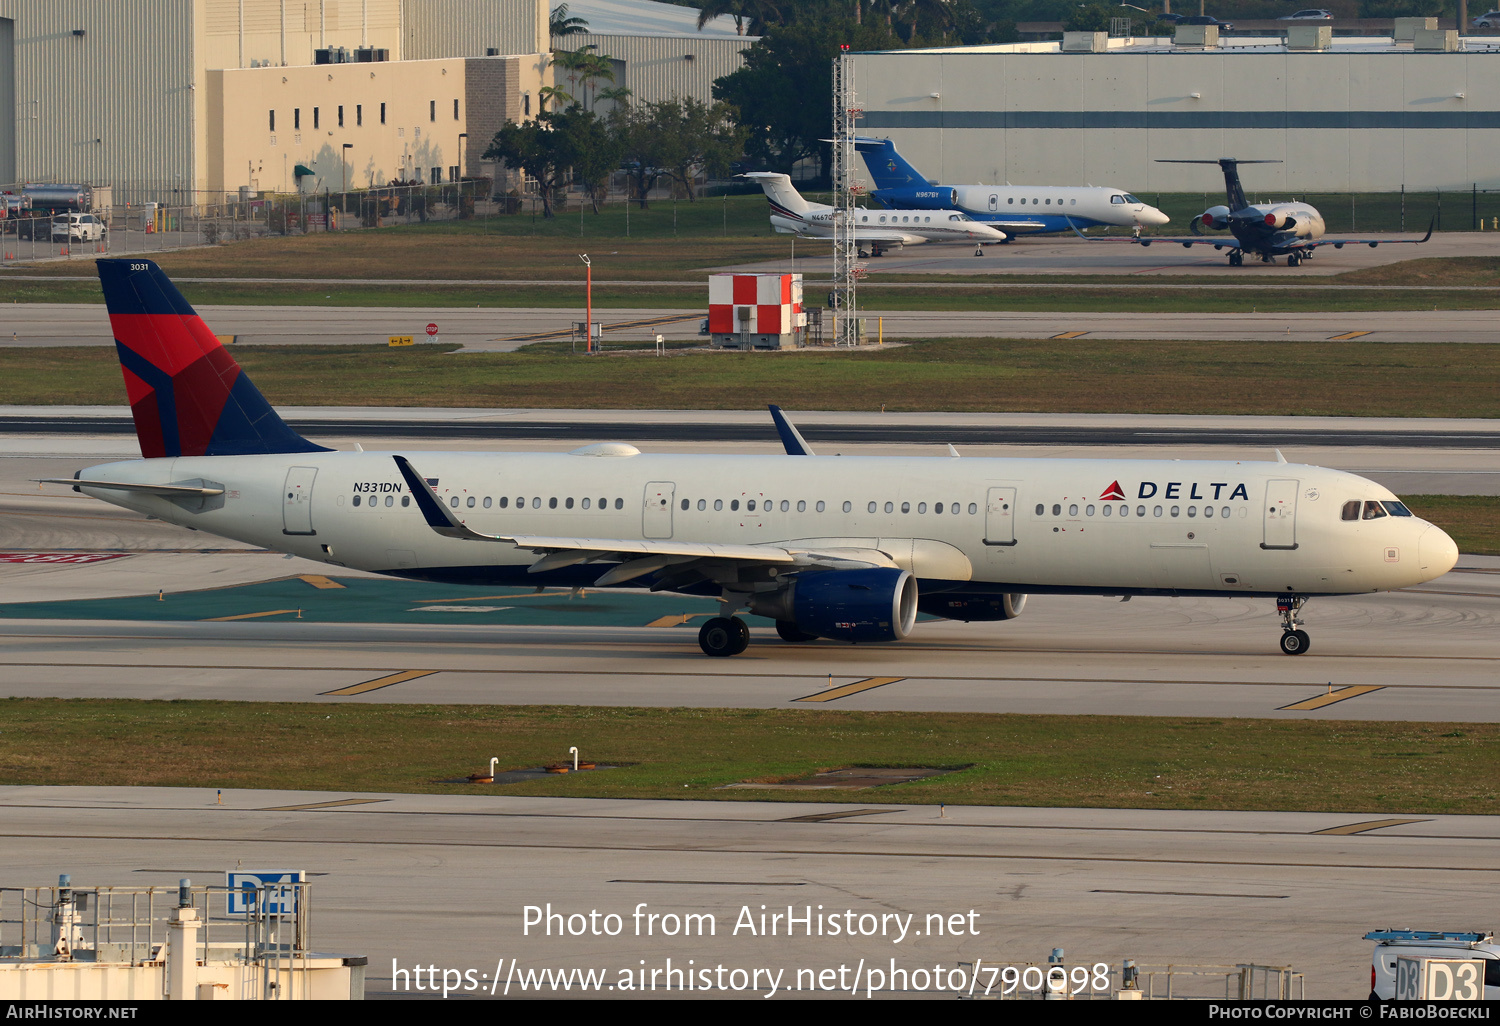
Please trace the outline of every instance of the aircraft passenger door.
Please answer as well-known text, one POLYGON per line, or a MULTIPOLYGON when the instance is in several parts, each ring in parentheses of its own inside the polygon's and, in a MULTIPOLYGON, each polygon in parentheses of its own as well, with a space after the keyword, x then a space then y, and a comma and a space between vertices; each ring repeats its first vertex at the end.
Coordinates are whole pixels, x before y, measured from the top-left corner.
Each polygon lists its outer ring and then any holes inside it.
POLYGON ((311 516, 313 485, 317 470, 309 467, 291 467, 288 472, 283 490, 283 533, 287 535, 315 535, 311 516))
POLYGON ((991 211, 998 211, 998 194, 990 194, 988 200, 988 209, 991 211))
POLYGON ((1297 496, 1299 481, 1282 479, 1268 481, 1265 495, 1264 512, 1264 540, 1261 547, 1265 549, 1296 549, 1295 522, 1297 496))
POLYGON ((671 482, 651 482, 646 485, 644 494, 643 523, 643 536, 648 539, 671 539, 673 531, 673 508, 675 484, 671 482))
POLYGON ((984 544, 988 546, 1014 546, 1016 542, 1014 530, 1016 499, 1016 489, 1012 487, 993 487, 988 490, 985 520, 985 531, 984 544))

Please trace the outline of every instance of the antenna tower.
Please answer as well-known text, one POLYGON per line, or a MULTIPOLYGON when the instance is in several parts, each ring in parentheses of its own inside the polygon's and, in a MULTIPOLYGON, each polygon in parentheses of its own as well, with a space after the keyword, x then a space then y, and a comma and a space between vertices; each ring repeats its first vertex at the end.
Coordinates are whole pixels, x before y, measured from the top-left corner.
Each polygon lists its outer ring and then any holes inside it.
POLYGON ((835 196, 833 249, 835 312, 838 321, 833 343, 854 346, 860 343, 856 284, 864 269, 858 264, 858 245, 855 237, 856 199, 861 187, 854 177, 856 121, 864 115, 857 101, 852 56, 845 45, 833 62, 833 139, 832 182, 835 196))

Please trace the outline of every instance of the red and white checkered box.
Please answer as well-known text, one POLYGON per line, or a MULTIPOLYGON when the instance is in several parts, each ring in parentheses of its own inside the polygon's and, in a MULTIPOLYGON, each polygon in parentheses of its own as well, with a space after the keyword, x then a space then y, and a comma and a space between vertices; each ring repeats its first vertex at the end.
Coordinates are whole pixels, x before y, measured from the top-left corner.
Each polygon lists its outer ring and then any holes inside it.
POLYGON ((801 322, 802 304, 802 275, 796 274, 719 273, 709 276, 709 330, 711 334, 737 334, 745 332, 756 335, 784 335, 793 333, 801 322), (749 316, 748 323, 741 318, 740 312, 747 310, 749 316))

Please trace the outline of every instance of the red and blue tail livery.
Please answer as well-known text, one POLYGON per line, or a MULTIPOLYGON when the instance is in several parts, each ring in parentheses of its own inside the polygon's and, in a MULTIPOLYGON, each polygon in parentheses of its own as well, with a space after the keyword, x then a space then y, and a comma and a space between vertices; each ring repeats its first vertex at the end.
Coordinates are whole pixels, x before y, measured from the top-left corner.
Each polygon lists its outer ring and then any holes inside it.
POLYGON ((299 436, 278 415, 156 263, 140 259, 102 259, 97 265, 142 453, 145 458, 314 452, 329 451, 299 436))

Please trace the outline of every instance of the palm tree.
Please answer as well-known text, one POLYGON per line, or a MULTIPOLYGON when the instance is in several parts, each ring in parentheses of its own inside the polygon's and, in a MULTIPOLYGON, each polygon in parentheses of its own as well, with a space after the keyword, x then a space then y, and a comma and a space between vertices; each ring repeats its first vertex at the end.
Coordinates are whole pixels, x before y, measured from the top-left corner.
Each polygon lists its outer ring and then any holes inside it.
POLYGON ((564 3, 551 10, 549 21, 549 34, 554 37, 588 33, 588 22, 580 17, 569 17, 568 12, 568 5, 564 3))
POLYGON ((612 60, 608 55, 596 54, 587 54, 580 70, 582 85, 590 91, 589 110, 593 109, 594 101, 595 81, 601 80, 613 83, 615 79, 612 60))
POLYGON ((621 86, 616 86, 598 91, 596 99, 602 99, 614 103, 618 106, 627 106, 631 95, 633 94, 631 89, 621 86))
POLYGON ((777 0, 708 0, 701 6, 697 26, 700 30, 712 19, 722 16, 734 17, 737 34, 746 35, 747 26, 751 35, 763 35, 769 26, 786 24, 777 0))
POLYGON ((547 108, 548 100, 554 101, 558 109, 564 104, 574 101, 572 95, 558 88, 550 86, 545 86, 538 90, 539 106, 539 113, 544 113, 547 108))

